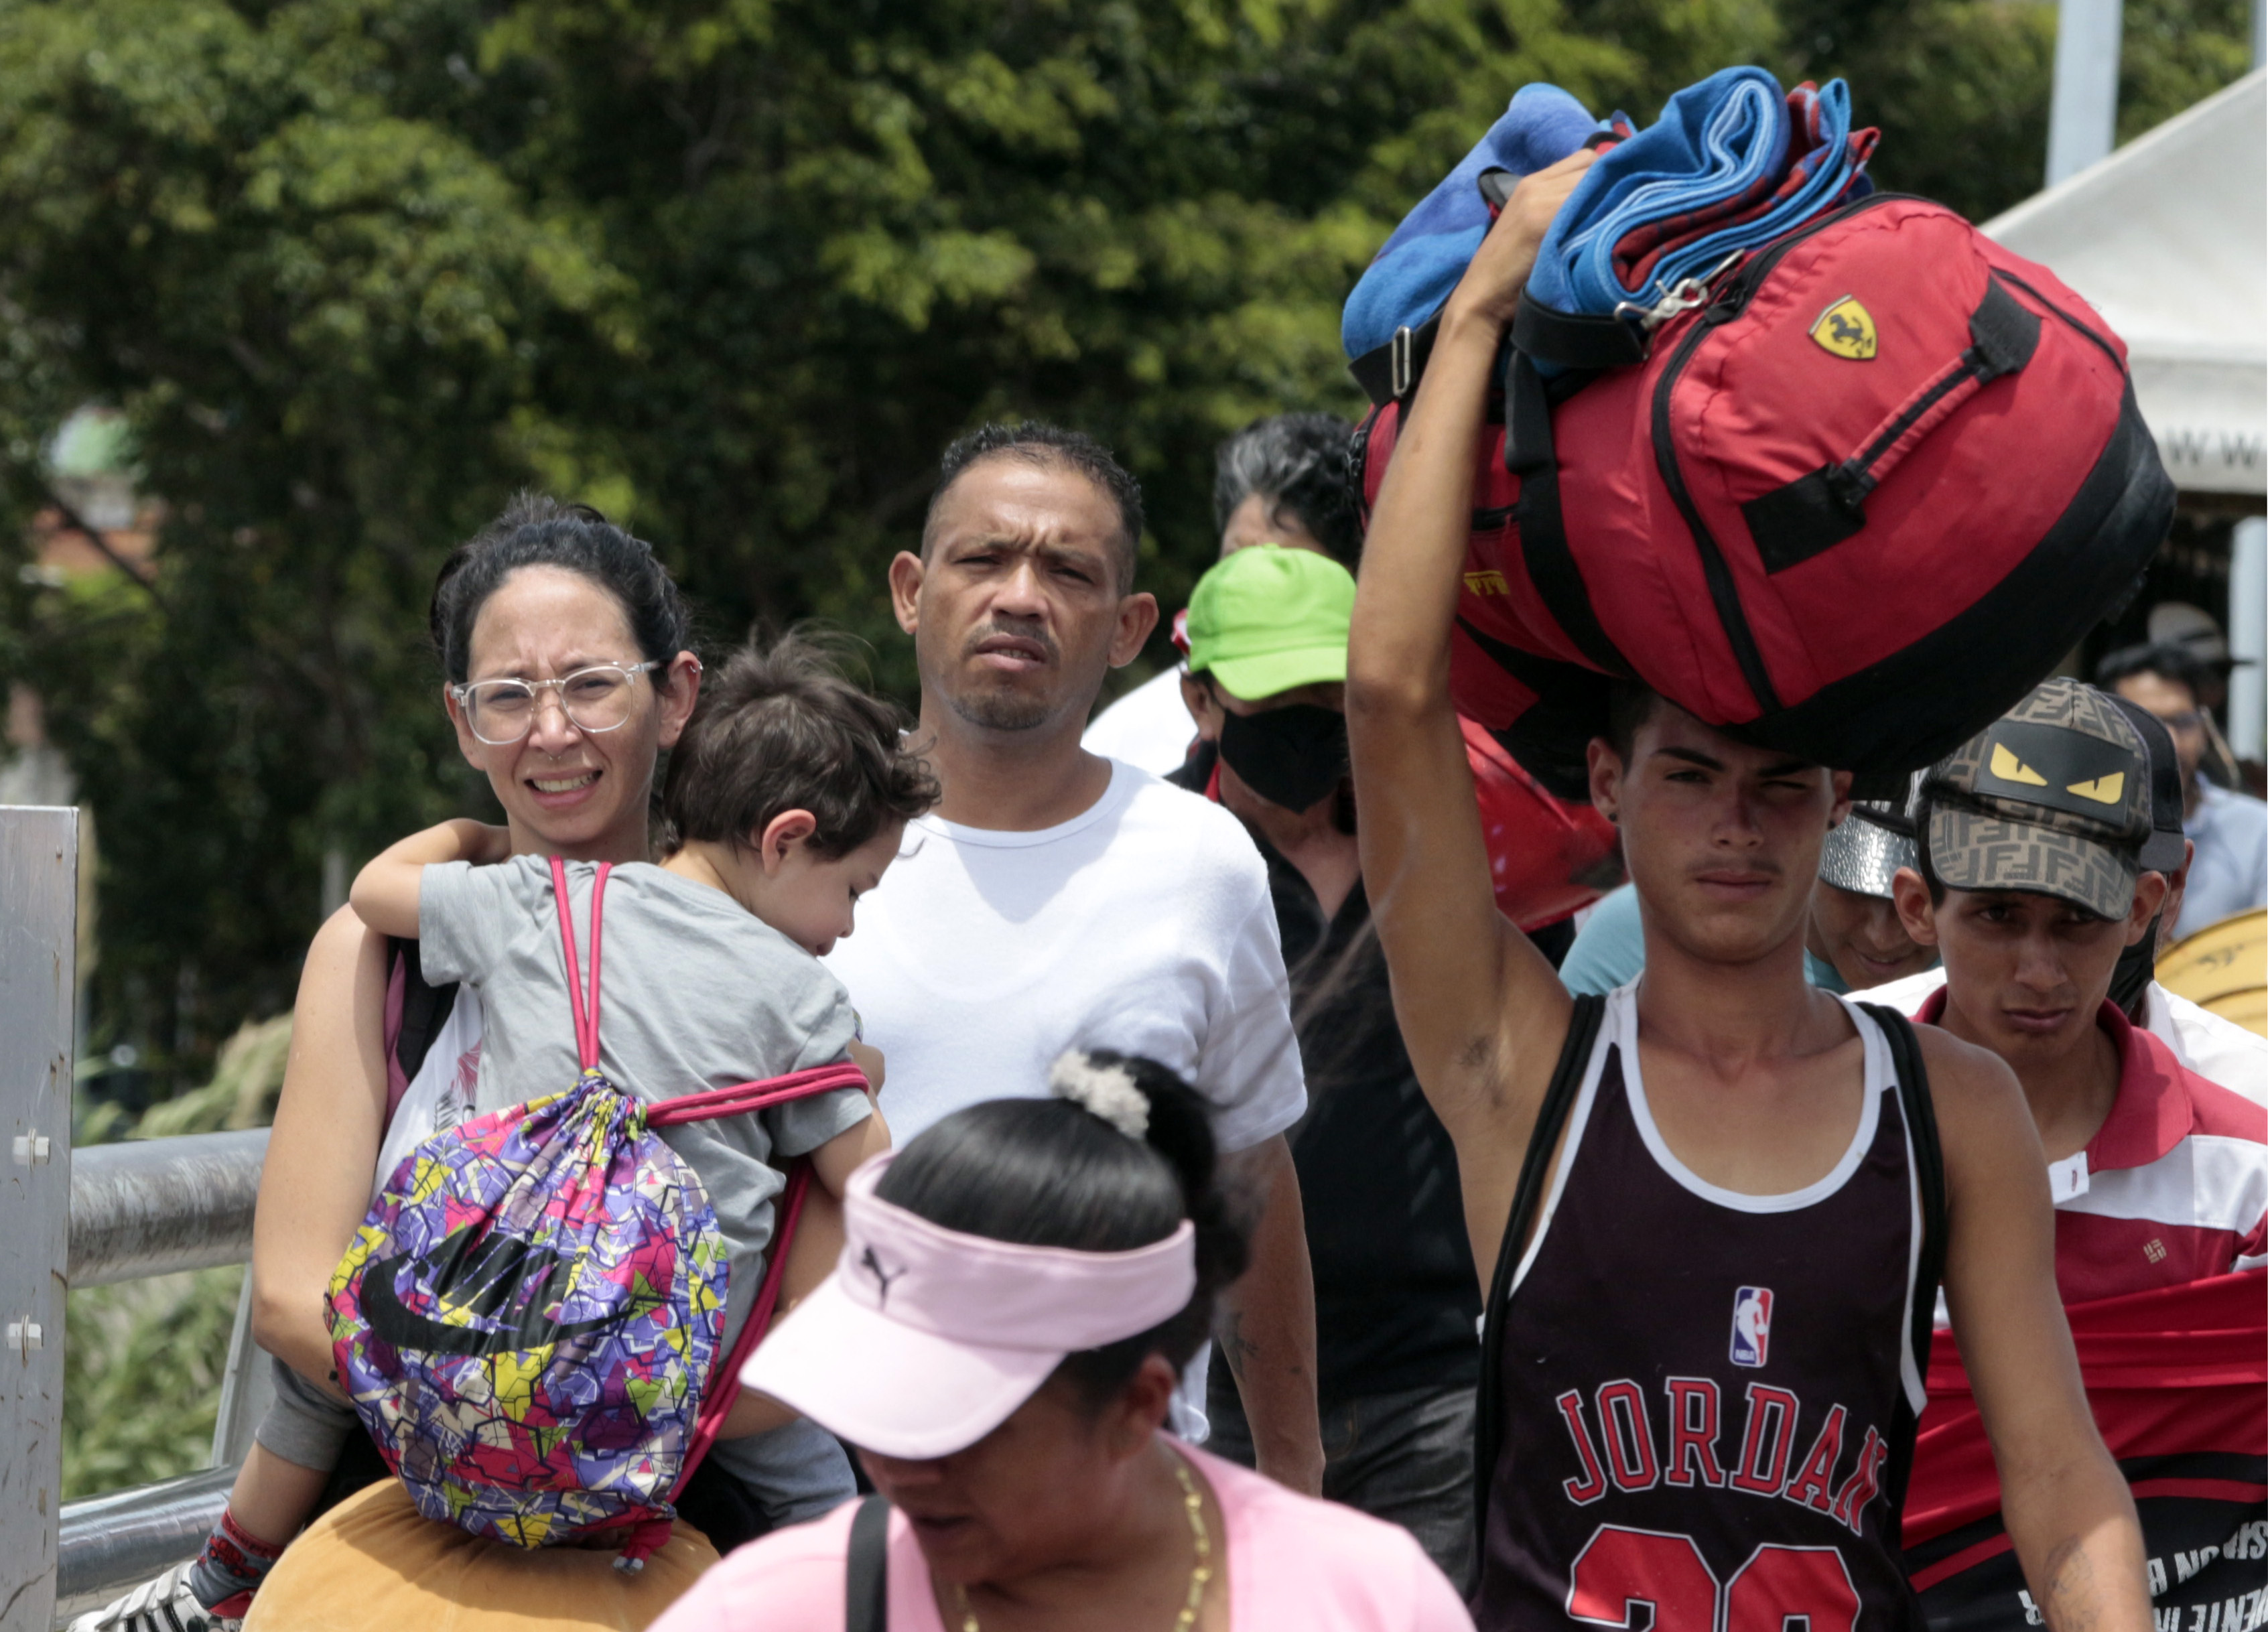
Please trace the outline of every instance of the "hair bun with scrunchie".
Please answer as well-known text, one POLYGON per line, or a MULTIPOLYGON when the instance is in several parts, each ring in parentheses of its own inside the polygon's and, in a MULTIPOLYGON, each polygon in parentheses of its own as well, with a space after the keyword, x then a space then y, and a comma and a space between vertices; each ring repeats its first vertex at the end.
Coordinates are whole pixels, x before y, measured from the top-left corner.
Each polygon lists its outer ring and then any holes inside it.
POLYGON ((1074 1048, 1059 1055, 1050 1070, 1049 1087, 1056 1096, 1075 1103, 1134 1141, 1146 1143, 1150 1119, 1150 1100, 1125 1063, 1100 1062, 1085 1050, 1074 1048))

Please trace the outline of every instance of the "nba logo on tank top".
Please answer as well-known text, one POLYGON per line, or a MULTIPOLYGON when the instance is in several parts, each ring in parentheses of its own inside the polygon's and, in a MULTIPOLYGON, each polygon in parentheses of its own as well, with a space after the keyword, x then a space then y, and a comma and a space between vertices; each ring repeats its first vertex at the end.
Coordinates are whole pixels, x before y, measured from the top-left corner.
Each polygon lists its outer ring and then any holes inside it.
POLYGON ((1769 1345, 1772 1297, 1770 1288, 1742 1286, 1734 1296, 1730 1357, 1733 1364, 1760 1369, 1765 1365, 1769 1345))
POLYGON ((1906 1632, 1922 1622, 1898 1553, 1899 1520, 1927 1357, 1915 1349, 1925 1215, 1918 1164, 1886 1033, 1852 1004, 1865 1053, 1860 1116, 1848 1146, 1830 1173, 1798 1192, 1756 1197, 1714 1187, 1680 1163, 1653 1121, 1638 1066, 1634 988, 1610 996, 1567 1122, 1563 1154, 1505 1303, 1495 1389, 1502 1445, 1490 1485, 1476 1618, 1482 1628, 1600 1627, 1638 1632, 1906 1632))

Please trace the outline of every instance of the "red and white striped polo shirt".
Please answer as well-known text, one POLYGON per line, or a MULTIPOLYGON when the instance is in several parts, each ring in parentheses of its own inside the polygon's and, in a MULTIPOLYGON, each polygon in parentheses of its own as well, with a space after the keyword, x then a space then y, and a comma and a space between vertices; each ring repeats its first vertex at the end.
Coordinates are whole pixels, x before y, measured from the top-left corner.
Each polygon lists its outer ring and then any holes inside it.
MULTIPOLYGON (((2057 1216, 2057 1275, 2061 1298, 2067 1305, 2213 1277, 2268 1262, 2268 1110, 2182 1066, 2161 1039, 2132 1026, 2116 1005, 2105 1001, 2097 1021, 2120 1051, 2122 1076, 2110 1114, 2081 1153, 2051 1165, 2057 1216)), ((1940 987, 1914 1018, 1938 1024, 1947 999, 1940 987)))

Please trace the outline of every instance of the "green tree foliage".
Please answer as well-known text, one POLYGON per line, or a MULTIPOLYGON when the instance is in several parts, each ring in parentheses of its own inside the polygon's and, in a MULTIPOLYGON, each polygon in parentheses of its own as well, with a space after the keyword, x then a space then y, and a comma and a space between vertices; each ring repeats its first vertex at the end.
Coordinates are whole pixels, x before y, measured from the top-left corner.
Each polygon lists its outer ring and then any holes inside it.
MULTIPOLYGON (((1873 172, 1885 187, 1941 200, 1981 222, 2040 190, 2043 181, 2057 18, 2056 6, 2039 0, 1781 0, 1783 78, 1846 77, 1862 121, 1881 126, 1884 138, 1873 172)), ((2249 67, 2246 0, 2125 0, 2117 137, 2129 141, 2241 76, 2249 67)))
MULTIPOLYGON (((588 249, 589 228, 535 203, 468 131, 433 115, 462 92, 445 70, 448 45, 475 26, 469 10, 409 4, 233 6, 192 0, 76 0, 0 11, 0 199, 18 226, 0 251, 0 293, 25 336, 4 360, 50 415, 71 397, 115 403, 129 420, 142 487, 167 502, 157 583, 36 595, 24 669, 51 699, 50 718, 104 824, 106 955, 99 980, 113 1016, 134 996, 165 1017, 144 1046, 195 1045, 198 990, 208 1030, 287 1000, 295 953, 314 920, 322 849, 431 817, 454 802, 428 720, 432 686, 417 652, 418 613, 440 548, 483 518, 525 467, 506 445, 536 426, 549 360, 618 355, 630 343, 624 282, 588 249)), ((15 524, 37 498, 38 426, 26 424, 9 447, 15 524)))
MULTIPOLYGON (((593 500, 655 540, 726 640, 754 621, 827 615, 873 640, 884 683, 906 690, 910 660, 881 603, 887 556, 916 537, 939 445, 988 415, 1046 414, 1097 430, 1125 455, 1152 496, 1145 573, 1170 606, 1209 557, 1211 448, 1248 418, 1290 407, 1357 408, 1336 346, 1338 305, 1390 224, 1532 77, 1647 119, 1672 90, 1729 61, 1762 61, 1788 77, 1850 74, 1861 117, 1885 126, 1880 174, 1984 214, 2031 191, 2039 168, 2054 12, 2043 0, 0 0, 0 536, 16 538, 47 496, 41 450, 65 413, 90 401, 123 410, 142 489, 166 504, 154 584, 1 587, 0 670, 34 680, 104 826, 102 1026, 150 1050, 196 1055, 242 1015, 280 1008, 317 911, 324 853, 357 859, 413 823, 484 804, 439 726, 421 616, 443 552, 526 482, 593 500)), ((2242 70, 2239 0, 2136 0, 2129 26, 2129 114, 2146 121, 2242 70)))

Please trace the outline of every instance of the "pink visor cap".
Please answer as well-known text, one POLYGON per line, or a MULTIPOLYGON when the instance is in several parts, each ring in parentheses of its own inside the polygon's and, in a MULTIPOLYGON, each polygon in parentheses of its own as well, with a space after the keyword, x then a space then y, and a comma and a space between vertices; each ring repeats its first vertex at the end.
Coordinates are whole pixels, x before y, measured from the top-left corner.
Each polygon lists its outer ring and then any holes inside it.
POLYGON ((845 1243, 835 1272, 761 1342, 740 1375, 742 1385, 772 1396, 853 1445, 904 1460, 932 1459, 963 1450, 995 1429, 1035 1393, 1065 1356, 1145 1333, 1186 1307, 1196 1289, 1195 1231, 1186 1219, 1171 1236, 1130 1252, 1097 1253, 1017 1244, 951 1231, 876 1196, 874 1188, 895 1152, 884 1152, 862 1165, 850 1179, 843 1199, 845 1243))

